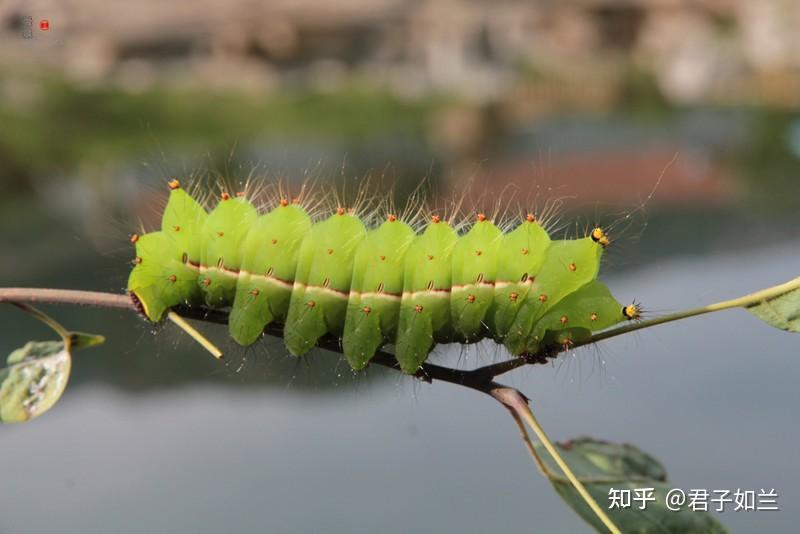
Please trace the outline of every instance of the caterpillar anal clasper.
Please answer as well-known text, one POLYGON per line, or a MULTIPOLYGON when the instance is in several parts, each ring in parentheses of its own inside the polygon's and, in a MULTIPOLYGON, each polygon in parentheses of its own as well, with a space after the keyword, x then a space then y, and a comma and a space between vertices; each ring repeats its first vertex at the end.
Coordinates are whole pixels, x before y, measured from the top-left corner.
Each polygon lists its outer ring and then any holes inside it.
POLYGON ((531 215, 507 234, 481 214, 467 232, 460 236, 448 222, 434 216, 420 233, 393 215, 374 228, 367 228, 357 215, 341 208, 323 220, 314 222, 301 204, 282 200, 262 215, 244 195, 224 195, 210 213, 173 179, 160 230, 135 238, 136 258, 127 286, 148 319, 158 323, 172 306, 230 307, 229 333, 238 344, 251 345, 259 339, 268 323, 283 325, 285 347, 297 357, 309 352, 326 333, 341 337, 344 355, 355 370, 364 368, 380 347, 391 342, 402 371, 414 374, 438 342, 470 343, 489 337, 502 344, 514 355, 533 352, 548 344, 569 345, 631 317, 596 277, 607 238, 598 227, 586 238, 554 241, 531 215))

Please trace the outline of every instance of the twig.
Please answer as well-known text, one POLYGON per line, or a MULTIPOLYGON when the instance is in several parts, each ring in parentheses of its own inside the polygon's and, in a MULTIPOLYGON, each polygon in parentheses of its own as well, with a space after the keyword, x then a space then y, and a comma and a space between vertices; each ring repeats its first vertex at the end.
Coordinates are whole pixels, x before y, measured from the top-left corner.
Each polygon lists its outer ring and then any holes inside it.
POLYGON ((76 290, 35 288, 0 288, 0 302, 50 303, 80 305, 107 308, 127 309, 137 311, 136 307, 129 296, 121 294, 76 290))
MULTIPOLYGON (((66 304, 105 308, 124 309, 139 313, 136 303, 127 295, 121 294, 74 290, 42 288, 0 288, 0 302, 66 304)), ((415 376, 422 381, 430 382, 434 379, 460 385, 489 382, 495 377, 527 364, 538 363, 554 356, 558 352, 551 349, 540 353, 518 357, 470 370, 454 369, 427 363, 423 364, 415 376)), ((178 306, 175 310, 181 317, 219 324, 228 324, 228 314, 224 311, 201 308, 178 306)), ((371 363, 400 370, 393 354, 379 350, 372 359, 371 363)), ((325 336, 318 341, 318 347, 331 351, 341 353, 342 349, 339 338, 334 336, 325 336)), ((268 325, 264 334, 282 337, 282 328, 278 325, 268 325)))
MULTIPOLYGON (((491 393, 493 397, 515 412, 515 421, 519 416, 529 425, 555 462, 578 493, 606 527, 614 534, 621 534, 621 532, 583 485, 560 455, 531 410, 527 399, 521 396, 520 392, 513 388, 501 387, 491 393)), ((546 473, 546 469, 528 439, 526 444, 542 470, 546 473)))
MULTIPOLYGON (((526 364, 539 362, 557 354, 551 350, 539 354, 527 355, 471 370, 462 370, 424 363, 416 374, 418 379, 428 382, 437 380, 469 388, 491 396, 509 410, 519 430, 526 447, 543 473, 547 473, 545 466, 538 455, 522 422, 526 421, 545 445, 549 453, 600 520, 614 533, 619 532, 574 475, 549 440, 528 406, 526 397, 516 389, 493 382, 496 376, 526 364)), ((82 305, 140 311, 132 299, 126 295, 73 290, 29 288, 0 288, 0 302, 7 302, 24 307, 24 302, 35 302, 82 305)), ((176 308, 183 316, 214 323, 226 323, 228 318, 226 313, 220 311, 185 307, 176 308)), ((393 355, 379 350, 370 362, 400 371, 400 367, 393 355)), ((322 348, 340 353, 342 349, 338 337, 325 336, 317 343, 322 348)), ((169 318, 189 333, 195 330, 176 313, 171 312, 169 318)), ((280 326, 270 325, 264 332, 269 335, 282 336, 280 326)), ((204 347, 216 354, 213 345, 198 333, 194 338, 201 341, 204 347)))
POLYGON ((649 320, 636 322, 594 334, 588 341, 574 345, 575 347, 604 340, 638 330, 683 319, 705 314, 739 307, 748 308, 794 290, 800 289, 800 277, 787 282, 733 299, 726 300, 700 307, 682 311, 649 320))

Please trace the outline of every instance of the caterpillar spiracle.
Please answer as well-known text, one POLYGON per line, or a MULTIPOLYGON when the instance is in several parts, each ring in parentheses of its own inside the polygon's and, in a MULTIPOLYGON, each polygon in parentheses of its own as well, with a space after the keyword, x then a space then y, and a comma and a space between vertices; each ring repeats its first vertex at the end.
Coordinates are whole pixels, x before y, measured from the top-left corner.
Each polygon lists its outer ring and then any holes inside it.
POLYGON ((174 305, 230 308, 229 333, 237 343, 247 346, 257 341, 269 323, 282 325, 287 351, 298 357, 310 351, 326 333, 340 337, 344 355, 354 370, 363 369, 381 346, 394 344, 396 358, 404 373, 415 373, 438 342, 471 343, 488 337, 503 345, 514 355, 532 353, 549 346, 562 346, 588 339, 593 333, 639 315, 636 305, 622 306, 596 278, 608 236, 597 226, 584 238, 553 240, 532 214, 505 233, 482 213, 467 231, 460 234, 447 221, 434 214, 420 233, 393 214, 374 228, 368 228, 353 210, 339 208, 322 220, 314 221, 301 203, 282 198, 262 214, 244 194, 230 195, 224 192, 210 213, 173 179, 159 230, 132 237, 137 252, 127 285, 130 294, 148 320, 158 323, 174 305))

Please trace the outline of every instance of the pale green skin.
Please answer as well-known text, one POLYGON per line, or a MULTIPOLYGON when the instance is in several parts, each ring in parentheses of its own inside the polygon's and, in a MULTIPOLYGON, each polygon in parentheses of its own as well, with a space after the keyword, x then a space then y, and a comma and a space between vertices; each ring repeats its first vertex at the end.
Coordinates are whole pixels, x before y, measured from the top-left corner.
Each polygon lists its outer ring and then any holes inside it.
POLYGON ((475 341, 485 336, 484 324, 487 314, 494 303, 495 293, 494 282, 497 276, 498 254, 503 243, 503 235, 500 229, 488 220, 484 220, 475 223, 469 231, 457 241, 452 254, 452 285, 450 299, 451 321, 457 337, 466 342, 475 341))
POLYGON ((348 213, 336 214, 312 227, 300 246, 297 269, 284 332, 284 342, 289 351, 296 356, 304 355, 315 346, 320 337, 328 333, 340 336, 343 332, 356 249, 366 235, 366 229, 358 218, 348 213))
POLYGON ((142 235, 135 248, 142 261, 132 270, 128 286, 152 321, 160 321, 169 308, 179 305, 232 306, 229 324, 231 336, 243 346, 256 342, 270 323, 283 324, 285 345, 297 357, 310 351, 324 335, 339 336, 346 359, 354 369, 362 369, 382 346, 393 343, 397 360, 404 372, 415 373, 437 343, 450 342, 471 343, 487 337, 504 344, 513 355, 535 352, 545 346, 582 342, 593 333, 624 320, 622 307, 596 279, 603 247, 589 238, 553 241, 536 222, 526 221, 505 235, 487 219, 478 221, 461 237, 444 221, 431 222, 419 236, 405 223, 390 219, 369 232, 357 216, 342 210, 315 224, 300 206, 283 204, 260 216, 246 198, 223 199, 209 214, 181 189, 172 190, 160 231, 142 235))
POLYGON ((259 339, 266 325, 276 321, 282 324, 286 320, 293 282, 297 268, 300 245, 312 226, 311 219, 302 208, 296 205, 288 205, 277 208, 262 216, 253 224, 241 245, 242 259, 233 306, 229 320, 230 335, 241 345, 250 345, 259 339))
POLYGON ((239 270, 244 255, 243 242, 258 216, 257 211, 249 201, 243 198, 229 198, 221 201, 207 217, 201 231, 200 275, 198 281, 206 305, 210 307, 224 307, 230 305, 235 297, 239 270))
POLYGON ((342 342, 344 352, 353 369, 363 369, 377 350, 388 341, 396 338, 404 279, 406 254, 415 238, 413 229, 401 221, 391 220, 383 223, 377 228, 369 232, 359 245, 355 255, 353 273, 342 342))
POLYGON ((458 240, 456 232, 445 222, 435 222, 428 225, 425 231, 413 241, 406 254, 404 277, 404 292, 401 301, 395 355, 402 369, 409 373, 415 372, 425 360, 436 342, 447 342, 452 340, 453 334, 451 323, 449 291, 451 287, 452 269, 451 254, 458 240))

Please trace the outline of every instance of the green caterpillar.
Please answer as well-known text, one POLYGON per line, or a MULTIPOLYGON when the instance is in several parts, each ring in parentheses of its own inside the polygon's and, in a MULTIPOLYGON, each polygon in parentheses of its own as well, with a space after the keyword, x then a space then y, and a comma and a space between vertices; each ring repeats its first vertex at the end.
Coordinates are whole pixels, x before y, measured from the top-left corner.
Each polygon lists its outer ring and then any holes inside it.
POLYGON ((587 238, 553 241, 531 214, 507 234, 481 214, 464 235, 435 215, 421 234, 393 215, 371 230, 351 211, 340 208, 326 219, 315 222, 299 203, 281 199, 273 209, 261 215, 244 194, 225 194, 210 213, 173 179, 160 230, 131 238, 136 247, 135 265, 129 277, 128 290, 148 320, 159 322, 173 305, 230 307, 229 333, 241 346, 256 343, 269 323, 283 324, 285 347, 296 357, 308 353, 325 334, 340 336, 344 354, 354 370, 363 369, 381 346, 393 342, 397 360, 405 373, 415 373, 437 343, 470 343, 489 337, 502 344, 514 355, 533 353, 542 348, 585 340, 593 333, 627 319, 639 318, 636 305, 623 307, 596 278, 603 250, 610 241, 601 228, 595 228, 587 238))

